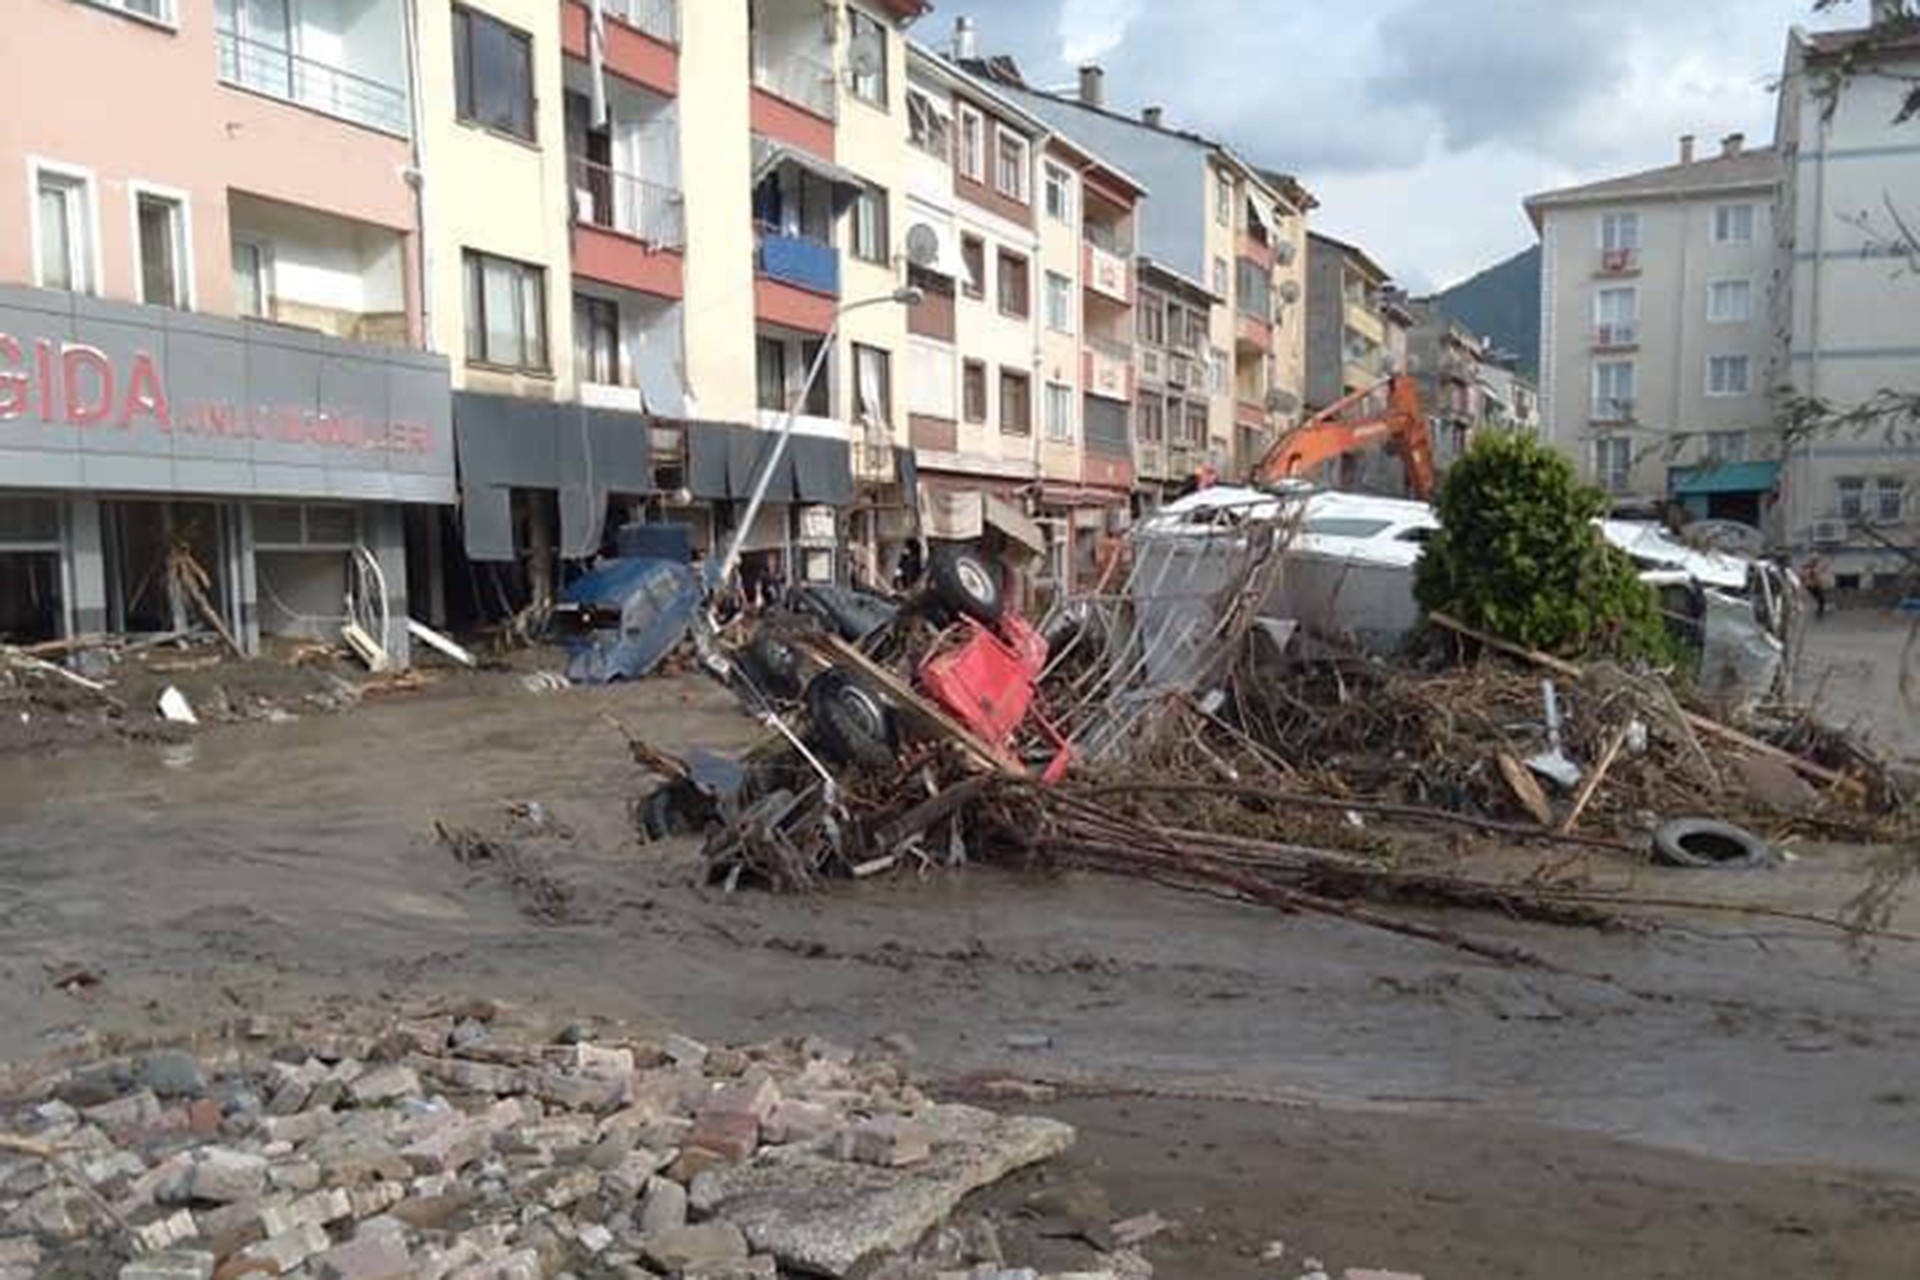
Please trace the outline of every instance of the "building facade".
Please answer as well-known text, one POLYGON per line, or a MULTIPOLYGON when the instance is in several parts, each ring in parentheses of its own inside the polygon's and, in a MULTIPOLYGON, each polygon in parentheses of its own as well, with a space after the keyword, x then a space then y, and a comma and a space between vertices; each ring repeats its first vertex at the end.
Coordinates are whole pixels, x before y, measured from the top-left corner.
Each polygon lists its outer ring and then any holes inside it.
POLYGON ((1773 429, 1768 381, 1773 346, 1768 323, 1773 294, 1774 212, 1780 177, 1780 158, 1770 149, 1749 150, 1740 134, 1727 137, 1713 156, 1698 157, 1692 137, 1682 139, 1678 164, 1638 174, 1534 196, 1526 204, 1542 239, 1542 413, 1549 440, 1578 461, 1584 476, 1622 500, 1640 504, 1677 502, 1694 514, 1761 524, 1768 518, 1779 471, 1779 436, 1773 429))
POLYGON ((1315 412, 1406 369, 1408 354, 1408 335, 1414 316, 1408 312, 1403 297, 1392 290, 1390 275, 1360 248, 1315 231, 1307 239, 1306 318, 1306 402, 1315 412))
MULTIPOLYGON (((405 6, 394 0, 358 5, 350 24, 333 6, 291 6, 269 24, 232 0, 105 0, 97 4, 32 4, 15 14, 10 37, 35 53, 0 82, 0 165, 14 172, 1 219, 0 303, 0 634, 27 636, 222 629, 248 650, 273 633, 337 633, 350 581, 366 606, 404 620, 409 606, 409 543, 455 495, 446 362, 423 351, 428 326, 415 170, 419 89, 406 60, 405 6), (141 87, 143 110, 54 109, 74 95, 73 68, 87 66, 96 85, 141 87)), ((381 638, 396 661, 406 661, 405 626, 381 638)))

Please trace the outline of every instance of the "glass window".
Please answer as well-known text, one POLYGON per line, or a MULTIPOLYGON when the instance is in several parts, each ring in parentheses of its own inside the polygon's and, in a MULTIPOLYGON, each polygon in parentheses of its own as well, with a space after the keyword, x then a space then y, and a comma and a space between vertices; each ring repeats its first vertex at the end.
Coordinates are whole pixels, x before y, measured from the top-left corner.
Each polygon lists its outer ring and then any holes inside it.
POLYGON ((1232 372, 1232 361, 1228 352, 1218 347, 1210 348, 1208 364, 1209 370, 1209 386, 1211 394, 1221 395, 1227 392, 1232 372))
POLYGON ((455 5, 453 15, 457 118, 531 141, 535 138, 531 36, 480 12, 455 5))
POLYGON ((1024 435, 1030 434, 1032 429, 1031 414, 1030 379, 1028 373, 1003 368, 1000 372, 1000 409, 999 428, 1004 433, 1024 435))
POLYGON ((237 239, 232 242, 231 249, 236 310, 242 315, 258 318, 270 318, 272 298, 270 256, 267 246, 257 241, 237 239))
POLYGON ((1753 238, 1754 208, 1751 204, 1719 205, 1714 212, 1714 238, 1716 243, 1729 244, 1750 244, 1753 238))
POLYGON ((1637 250, 1640 246, 1640 220, 1637 212, 1603 214, 1600 225, 1601 247, 1606 252, 1620 252, 1637 250))
POLYGON ((1718 465, 1742 462, 1745 458, 1746 446, 1746 434, 1743 430, 1709 432, 1707 436, 1707 456, 1710 464, 1718 465))
POLYGON ((527 372, 544 373, 549 370, 545 316, 545 274, 544 269, 468 249, 464 254, 466 276, 468 361, 527 372))
POLYGON ((141 300, 150 305, 183 308, 188 305, 184 267, 186 243, 184 208, 179 200, 141 191, 136 198, 136 213, 139 241, 141 300))
POLYGON ((173 0, 87 0, 92 4, 165 23, 172 23, 174 19, 173 0))
POLYGON ((866 102, 885 107, 888 101, 888 44, 886 27, 876 19, 857 9, 850 9, 851 52, 855 68, 850 76, 853 94, 866 102))
POLYGON ((1229 278, 1227 262, 1223 256, 1215 256, 1212 263, 1212 283, 1214 294, 1225 300, 1229 295, 1229 278))
POLYGON ((756 366, 757 404, 760 409, 775 412, 784 411, 787 405, 785 354, 786 343, 777 338, 763 336, 756 339, 756 366))
POLYGON ((1049 441, 1057 443, 1070 443, 1073 438, 1072 403, 1072 388, 1055 382, 1046 385, 1046 436, 1049 441))
POLYGON ((1744 322, 1751 319, 1752 293, 1750 281, 1744 279, 1715 281, 1710 283, 1708 295, 1708 319, 1712 322, 1744 322))
POLYGON ((996 133, 996 154, 995 187, 999 193, 1024 204, 1029 201, 1029 147, 1026 140, 1005 127, 1000 127, 996 133))
POLYGON ((1594 365, 1592 417, 1604 421, 1629 419, 1633 416, 1635 389, 1635 365, 1630 361, 1601 361, 1594 365))
POLYGON ((1747 394, 1749 390, 1750 360, 1746 355, 1710 356, 1708 363, 1708 394, 1714 396, 1731 396, 1747 394))
POLYGON ((1022 318, 1030 315, 1030 285, 1028 260, 1022 256, 1003 249, 998 254, 998 305, 1002 314, 1022 318))
POLYGON ((1233 195, 1233 185, 1231 177, 1224 173, 1215 173, 1215 220, 1221 227, 1230 227, 1232 223, 1233 195))
POLYGON ((1596 482, 1609 493, 1624 493, 1630 485, 1631 469, 1631 442, 1623 437, 1605 437, 1594 440, 1595 472, 1596 482))
POLYGON ((1136 420, 1138 438, 1144 443, 1158 443, 1165 439, 1166 410, 1164 400, 1155 394, 1141 397, 1137 404, 1136 420))
POLYGON ((1073 218, 1073 179, 1071 173, 1058 165, 1048 163, 1045 167, 1045 210, 1050 218, 1063 223, 1071 223, 1073 218))
POLYGON ((950 121, 932 98, 917 89, 909 88, 907 96, 910 141, 914 146, 942 160, 948 159, 950 150, 950 121))
POLYGON ((1046 302, 1048 327, 1057 333, 1072 333, 1074 328, 1072 318, 1072 283, 1068 277, 1049 271, 1046 275, 1046 302))
POLYGON ((1321 517, 1305 521, 1303 531, 1308 534, 1355 539, 1370 538, 1388 529, 1393 522, 1387 520, 1358 517, 1321 517))
POLYGON ((963 367, 963 414, 969 423, 984 423, 987 416, 987 375, 984 361, 966 360, 963 367))
POLYGON ((576 375, 583 382, 605 385, 622 385, 620 351, 618 305, 611 300, 581 295, 574 299, 576 375))
POLYGON ((92 275, 93 243, 90 196, 86 179, 41 169, 36 178, 39 226, 39 285, 44 288, 83 293, 93 293, 92 275))
POLYGON ((1141 342, 1154 346, 1166 346, 1166 319, 1164 302, 1155 296, 1142 294, 1137 311, 1137 331, 1141 342))
POLYGON ((1841 477, 1836 480, 1838 514, 1844 519, 1857 520, 1863 517, 1865 510, 1865 480, 1861 477, 1841 477))
POLYGON ((852 250, 855 257, 868 262, 885 265, 890 259, 887 192, 882 188, 870 185, 863 188, 855 197, 852 212, 853 237, 852 250))
POLYGON ((884 350, 855 343, 853 349, 859 420, 871 431, 890 432, 892 419, 890 354, 884 350))
POLYGON ((1187 402, 1184 411, 1186 444, 1199 445, 1206 440, 1208 433, 1208 411, 1205 403, 1187 402))
POLYGON ((965 278, 962 286, 964 294, 973 298, 983 298, 985 291, 985 246, 982 237, 964 233, 961 238, 961 255, 965 278))
POLYGON ((977 110, 964 102, 957 105, 960 144, 958 162, 962 175, 975 182, 984 182, 986 178, 985 135, 984 116, 977 110))
POLYGON ((1875 478, 1875 519, 1880 522, 1897 522, 1902 519, 1904 504, 1904 478, 1896 476, 1882 475, 1875 478))

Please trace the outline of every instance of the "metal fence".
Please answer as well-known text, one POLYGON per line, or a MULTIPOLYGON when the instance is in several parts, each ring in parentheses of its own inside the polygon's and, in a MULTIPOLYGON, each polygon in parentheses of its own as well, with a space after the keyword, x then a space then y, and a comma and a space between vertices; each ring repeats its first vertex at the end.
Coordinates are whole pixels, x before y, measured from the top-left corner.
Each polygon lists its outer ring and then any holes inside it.
POLYGON ((836 77, 831 65, 802 54, 766 49, 757 44, 753 52, 753 79, 755 86, 783 100, 801 107, 815 115, 831 120, 837 117, 836 77))
POLYGON ((410 135, 407 95, 402 89, 299 55, 286 48, 247 39, 230 30, 217 31, 220 78, 226 83, 402 137, 410 135))
POLYGON ((569 160, 574 219, 578 222, 627 235, 657 249, 683 249, 685 245, 684 199, 680 189, 650 181, 574 155, 569 160))
POLYGON ((677 46, 680 38, 680 13, 679 0, 603 0, 603 13, 664 43, 677 46))

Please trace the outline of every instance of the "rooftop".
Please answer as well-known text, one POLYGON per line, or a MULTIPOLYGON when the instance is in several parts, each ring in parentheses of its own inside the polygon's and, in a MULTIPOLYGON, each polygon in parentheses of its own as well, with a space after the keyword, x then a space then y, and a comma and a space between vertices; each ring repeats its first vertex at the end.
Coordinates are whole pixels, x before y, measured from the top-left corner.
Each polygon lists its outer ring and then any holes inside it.
POLYGON ((1611 202, 1646 197, 1677 196, 1691 193, 1767 187, 1776 183, 1780 176, 1780 160, 1771 146, 1740 151, 1652 169, 1601 181, 1537 194, 1526 199, 1525 206, 1537 229, 1541 222, 1540 209, 1554 206, 1611 202))

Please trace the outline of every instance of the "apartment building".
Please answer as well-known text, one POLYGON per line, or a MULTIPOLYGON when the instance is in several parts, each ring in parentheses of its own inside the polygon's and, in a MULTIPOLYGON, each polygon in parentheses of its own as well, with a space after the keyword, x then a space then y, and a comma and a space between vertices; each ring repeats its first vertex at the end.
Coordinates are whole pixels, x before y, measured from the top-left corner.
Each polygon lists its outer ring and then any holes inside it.
MULTIPOLYGON (((409 612, 409 534, 456 496, 446 362, 421 350, 428 324, 415 187, 418 89, 405 61, 407 7, 399 0, 370 0, 353 8, 291 2, 268 11, 231 0, 102 0, 17 6, 8 35, 22 55, 0 83, 0 163, 14 174, 0 203, 0 360, 0 633, 13 640, 98 632, 166 632, 215 620, 249 650, 269 635, 334 627, 356 562, 396 618, 409 612), (111 110, 74 102, 81 67, 89 85, 139 89, 137 109, 111 110)), ((397 662, 407 659, 403 628, 384 638, 397 662)))
MULTIPOLYGON (((1774 385, 1843 408, 1870 403, 1883 389, 1920 390, 1920 286, 1912 228, 1920 225, 1920 122, 1899 120, 1903 96, 1920 76, 1920 33, 1889 37, 1886 25, 1900 13, 1897 5, 1876 6, 1877 28, 1810 34, 1796 28, 1788 39, 1778 103, 1777 144, 1784 173, 1772 246, 1779 285, 1771 306, 1774 385), (1836 81, 1831 74, 1844 64, 1852 74, 1836 81)), ((1874 577, 1905 569, 1904 557, 1884 544, 1911 547, 1920 534, 1915 494, 1920 487, 1920 449, 1907 432, 1875 429, 1817 434, 1788 450, 1780 488, 1778 540, 1797 556, 1816 548, 1830 560, 1842 585, 1872 585, 1874 577)))
POLYGON ((1473 332, 1443 312, 1433 298, 1413 299, 1388 291, 1390 308, 1410 317, 1413 323, 1405 331, 1403 371, 1415 379, 1431 430, 1436 470, 1442 469, 1465 451, 1476 428, 1494 422, 1488 394, 1488 353, 1483 342, 1473 332))
POLYGON ((1392 289, 1390 275, 1361 248, 1316 231, 1307 236, 1306 269, 1306 402, 1315 412, 1407 369, 1408 333, 1416 317, 1408 311, 1404 295, 1392 289))
POLYGON ((1749 149, 1737 133, 1724 139, 1715 155, 1699 156, 1692 137, 1682 138, 1676 165, 1534 196, 1525 205, 1542 240, 1542 411, 1548 438, 1579 462, 1583 476, 1622 499, 1642 504, 1676 500, 1696 514, 1761 524, 1780 470, 1766 382, 1771 345, 1767 322, 1773 283, 1773 213, 1781 166, 1772 149, 1749 149))
MULTIPOLYGON (((1139 381, 1145 400, 1135 403, 1137 474, 1148 499, 1167 482, 1187 480, 1204 467, 1210 475, 1238 475, 1264 454, 1277 432, 1294 423, 1302 399, 1305 350, 1301 276, 1305 258, 1305 219, 1313 201, 1297 183, 1256 169, 1221 142, 1172 127, 1156 106, 1130 117, 1108 108, 1105 71, 1092 65, 1082 68, 1076 95, 1049 93, 1027 85, 1012 59, 966 59, 968 65, 992 81, 1008 98, 1130 174, 1150 193, 1138 206, 1135 221, 1143 309, 1149 299, 1149 276, 1168 286, 1157 302, 1176 295, 1201 318, 1163 353, 1197 347, 1202 380, 1178 386, 1175 402, 1145 369, 1152 343, 1142 340, 1139 381), (1172 416, 1182 440, 1197 422, 1191 411, 1196 402, 1206 409, 1206 428, 1194 444, 1175 446, 1173 431, 1158 439, 1151 434, 1172 416), (1191 469, 1171 475, 1176 454, 1191 469)), ((971 32, 963 27, 960 43, 971 43, 971 32)))

